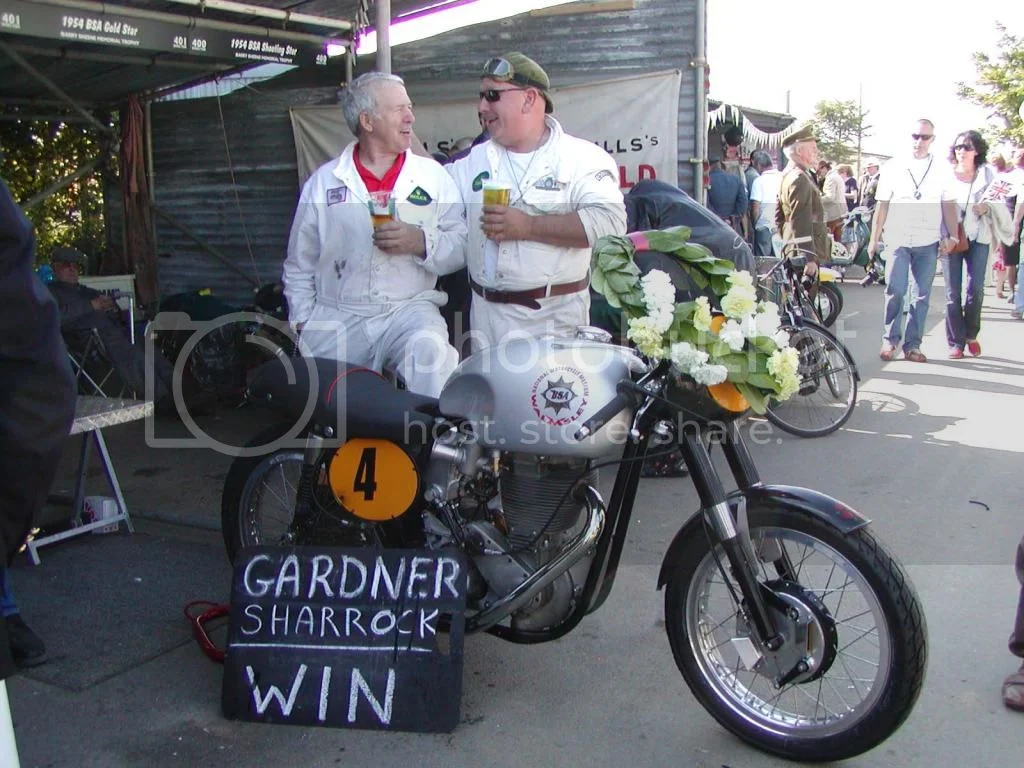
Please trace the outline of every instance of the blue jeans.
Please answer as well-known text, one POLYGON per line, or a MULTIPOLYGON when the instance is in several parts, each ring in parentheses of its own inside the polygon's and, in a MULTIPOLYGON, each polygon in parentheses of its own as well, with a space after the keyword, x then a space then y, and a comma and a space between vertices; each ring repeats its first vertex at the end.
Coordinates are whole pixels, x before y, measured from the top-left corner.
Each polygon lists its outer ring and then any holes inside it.
POLYGON ((982 304, 984 296, 984 281, 990 246, 970 240, 967 252, 951 254, 945 257, 946 299, 946 335, 949 346, 963 349, 967 341, 976 339, 980 329, 982 304), (967 285, 966 298, 962 300, 963 292, 963 275, 965 265, 967 273, 967 285))
POLYGON ((766 227, 755 228, 754 249, 754 256, 771 257, 773 254, 772 237, 772 233, 770 229, 766 227))
POLYGON ((885 322, 884 341, 894 347, 898 346, 903 334, 903 350, 907 352, 919 349, 924 333, 929 304, 930 293, 936 270, 938 254, 938 242, 929 245, 916 247, 898 247, 887 258, 891 260, 885 293, 885 322), (911 272, 916 286, 916 295, 912 295, 905 336, 902 332, 902 308, 911 272))
POLYGON ((5 617, 19 613, 19 610, 10 587, 8 573, 6 567, 0 566, 0 615, 5 617))

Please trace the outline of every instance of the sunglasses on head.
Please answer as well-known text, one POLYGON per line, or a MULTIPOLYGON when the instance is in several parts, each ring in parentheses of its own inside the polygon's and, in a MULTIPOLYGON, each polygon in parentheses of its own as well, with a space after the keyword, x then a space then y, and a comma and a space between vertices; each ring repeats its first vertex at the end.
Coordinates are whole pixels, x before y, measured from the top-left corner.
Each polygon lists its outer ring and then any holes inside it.
POLYGON ((975 151, 975 147, 971 144, 967 143, 961 143, 954 146, 954 151, 975 151))
POLYGON ((930 134, 926 134, 912 133, 911 135, 913 140, 920 140, 925 141, 930 140, 934 138, 934 136, 930 134))
POLYGON ((482 77, 489 77, 501 80, 508 80, 524 86, 530 86, 545 90, 547 86, 543 83, 533 80, 528 77, 516 73, 512 64, 504 58, 496 57, 488 60, 485 65, 483 70, 482 77))
POLYGON ((499 101, 503 93, 510 92, 519 92, 527 89, 521 88, 508 88, 506 89, 487 89, 479 92, 479 98, 483 99, 490 103, 495 103, 499 101))

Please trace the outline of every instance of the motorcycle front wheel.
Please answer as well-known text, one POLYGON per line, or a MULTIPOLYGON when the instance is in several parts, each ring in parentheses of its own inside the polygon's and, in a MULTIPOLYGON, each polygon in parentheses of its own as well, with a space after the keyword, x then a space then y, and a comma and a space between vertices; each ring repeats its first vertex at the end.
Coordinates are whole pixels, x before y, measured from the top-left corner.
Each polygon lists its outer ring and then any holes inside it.
POLYGON ((752 565, 760 583, 775 594, 769 610, 786 643, 777 651, 758 651, 750 637, 755 635, 736 600, 740 590, 730 573, 723 549, 710 550, 707 536, 693 536, 667 583, 665 602, 666 627, 674 658, 693 694, 724 728, 761 750, 790 759, 808 761, 842 760, 863 753, 887 739, 907 718, 923 686, 926 664, 926 624, 918 598, 902 567, 865 528, 845 535, 803 512, 785 508, 748 509, 749 528, 756 560, 752 565), (808 669, 788 681, 782 678, 801 663, 808 669))

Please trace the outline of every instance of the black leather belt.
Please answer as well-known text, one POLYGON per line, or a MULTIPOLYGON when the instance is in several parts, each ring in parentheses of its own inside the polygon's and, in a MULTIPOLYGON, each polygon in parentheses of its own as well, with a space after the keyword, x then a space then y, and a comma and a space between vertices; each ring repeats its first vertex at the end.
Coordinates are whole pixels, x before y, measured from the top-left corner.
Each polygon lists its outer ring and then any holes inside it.
POLYGON ((527 307, 533 309, 540 309, 539 299, 577 293, 589 287, 590 278, 589 273, 586 277, 573 282, 540 287, 538 288, 519 291, 508 291, 485 288, 470 278, 470 284, 474 292, 486 300, 495 303, 513 304, 527 307))

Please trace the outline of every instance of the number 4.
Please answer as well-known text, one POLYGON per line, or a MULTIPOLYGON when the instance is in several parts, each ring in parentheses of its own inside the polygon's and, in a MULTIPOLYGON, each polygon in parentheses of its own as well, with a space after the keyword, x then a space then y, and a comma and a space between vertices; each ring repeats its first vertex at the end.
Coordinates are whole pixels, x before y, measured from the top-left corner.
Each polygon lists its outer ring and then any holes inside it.
POLYGON ((356 471, 353 487, 355 491, 362 493, 365 501, 372 501, 377 487, 375 476, 375 470, 377 449, 373 446, 363 449, 356 471))

